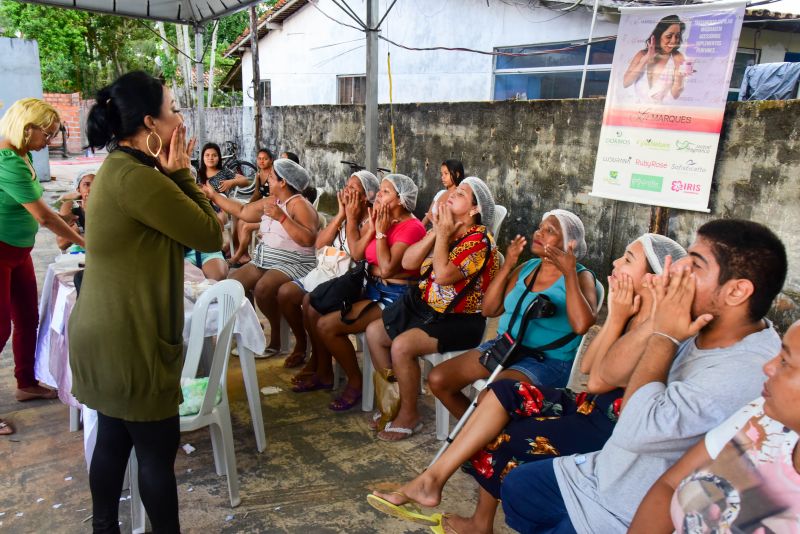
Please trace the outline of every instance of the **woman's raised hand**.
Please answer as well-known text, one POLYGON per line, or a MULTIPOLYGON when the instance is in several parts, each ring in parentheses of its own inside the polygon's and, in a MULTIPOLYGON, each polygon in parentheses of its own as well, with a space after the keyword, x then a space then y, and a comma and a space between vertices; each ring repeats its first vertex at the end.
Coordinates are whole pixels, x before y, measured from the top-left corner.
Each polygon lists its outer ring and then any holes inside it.
POLYGON ((517 262, 528 241, 523 236, 517 235, 509 244, 506 251, 505 259, 505 263, 513 267, 517 262))
POLYGON ((338 206, 337 217, 344 217, 346 212, 345 203, 345 197, 346 189, 343 189, 337 192, 337 204, 338 206))
POLYGON ((455 222, 451 209, 448 205, 444 204, 439 207, 437 212, 432 219, 435 232, 436 230, 437 237, 440 237, 449 240, 458 229, 463 226, 463 222, 455 222))
POLYGON ((199 186, 201 190, 208 199, 211 199, 216 192, 213 188, 209 183, 206 183, 199 186))
POLYGON ((274 220, 278 220, 284 212, 277 206, 277 199, 273 196, 268 196, 264 201, 263 209, 263 213, 274 220))
POLYGON ((557 269, 565 275, 576 271, 577 259, 574 254, 575 241, 570 241, 567 247, 567 251, 563 251, 555 247, 545 245, 545 252, 543 260, 553 263, 557 269))
POLYGON ((169 150, 167 154, 162 150, 158 156, 162 167, 167 174, 171 174, 180 170, 189 168, 191 164, 191 154, 194 148, 196 140, 192 137, 187 144, 186 137, 186 129, 185 125, 179 125, 173 132, 170 141, 169 150))
POLYGON ((609 319, 615 319, 626 322, 630 318, 638 313, 641 303, 641 297, 635 293, 633 281, 629 275, 622 273, 619 278, 608 277, 609 292, 608 301, 608 313, 609 319))
POLYGON ((353 191, 347 190, 343 190, 343 198, 346 217, 358 223, 357 218, 358 217, 360 208, 359 195, 353 191))
POLYGON ((391 223, 391 217, 388 206, 382 204, 377 208, 377 213, 374 220, 374 226, 376 233, 386 234, 389 230, 391 223))
POLYGON ((656 55, 655 36, 651 36, 647 42, 647 50, 645 58, 648 62, 652 62, 655 59, 656 55))

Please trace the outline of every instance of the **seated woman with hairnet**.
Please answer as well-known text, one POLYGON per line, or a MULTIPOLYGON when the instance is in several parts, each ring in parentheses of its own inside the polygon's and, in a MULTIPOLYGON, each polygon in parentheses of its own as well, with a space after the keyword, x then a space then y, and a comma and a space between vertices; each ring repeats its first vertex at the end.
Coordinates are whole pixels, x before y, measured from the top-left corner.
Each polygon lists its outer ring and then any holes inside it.
POLYGON ((314 246, 319 225, 318 214, 312 206, 300 193, 309 186, 310 178, 308 172, 298 164, 288 159, 279 159, 274 161, 268 180, 270 195, 260 200, 244 205, 217 192, 208 184, 201 186, 207 197, 225 211, 247 222, 260 222, 259 233, 260 240, 252 261, 234 273, 231 277, 241 282, 247 291, 252 291, 256 302, 270 323, 270 342, 264 355, 277 354, 280 350, 280 312, 277 300, 278 289, 286 282, 303 277, 316 265, 314 246))
MULTIPOLYGON (((400 174, 388 174, 381 182, 367 226, 361 233, 357 242, 350 245, 354 248, 365 250, 365 258, 369 266, 367 281, 361 300, 355 302, 344 317, 340 311, 328 313, 309 323, 311 337, 318 336, 319 346, 325 353, 322 357, 331 354, 341 366, 347 375, 347 384, 342 394, 328 405, 330 410, 337 411, 347 411, 361 400, 362 378, 354 348, 347 335, 364 332, 368 324, 381 317, 382 309, 399 299, 415 283, 419 273, 417 269, 404 269, 401 262, 408 247, 425 237, 425 228, 412 212, 416 205, 418 186, 407 176, 400 174)), ((316 312, 311 319, 320 315, 316 312)))
POLYGON ((421 274, 419 286, 410 290, 400 299, 384 310, 382 316, 367 327, 367 341, 376 372, 395 376, 399 387, 400 399, 399 411, 393 420, 386 422, 393 414, 375 413, 370 424, 378 432, 377 437, 385 442, 406 439, 419 430, 420 417, 416 407, 420 376, 419 357, 432 353, 465 350, 480 345, 487 320, 481 313, 483 296, 499 267, 498 255, 493 239, 487 232, 494 220, 494 199, 487 185, 478 177, 469 177, 462 180, 436 212, 431 211, 433 227, 422 240, 409 247, 401 263, 405 269, 418 269, 421 274))
MULTIPOLYGON (((86 220, 86 211, 91 185, 94 180, 97 169, 90 169, 82 172, 78 174, 74 181, 74 191, 63 195, 60 199, 63 201, 59 209, 59 213, 69 225, 81 235, 84 235, 86 220)), ((64 237, 56 236, 56 243, 61 250, 65 250, 69 249, 69 252, 82 252, 83 248, 64 237)))
POLYGON ((435 367, 429 375, 429 384, 434 394, 457 419, 467 410, 470 400, 460 391, 478 379, 487 378, 496 367, 496 360, 492 358, 481 364, 481 355, 496 345, 498 354, 506 352, 499 349, 508 335, 515 339, 525 332, 516 353, 520 356, 513 365, 509 365, 497 376, 538 385, 560 387, 566 385, 581 338, 597 320, 597 298, 594 274, 576 261, 587 252, 584 227, 578 216, 566 210, 557 209, 545 213, 532 237, 531 251, 536 257, 516 267, 516 263, 528 240, 518 234, 508 246, 505 262, 483 296, 483 314, 487 317, 499 316, 498 337, 435 367), (542 311, 523 322, 524 313, 535 300, 542 311))

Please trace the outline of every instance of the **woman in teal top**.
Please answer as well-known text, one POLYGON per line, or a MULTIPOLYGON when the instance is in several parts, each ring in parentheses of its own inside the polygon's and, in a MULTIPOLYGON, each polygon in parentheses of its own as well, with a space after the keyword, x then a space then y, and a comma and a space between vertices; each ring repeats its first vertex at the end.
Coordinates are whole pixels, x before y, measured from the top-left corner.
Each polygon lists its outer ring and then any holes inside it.
MULTIPOLYGON (((537 256, 517 267, 516 263, 528 240, 518 235, 510 243, 505 258, 505 262, 483 297, 483 315, 489 317, 501 316, 498 327, 498 339, 507 332, 513 337, 519 336, 521 328, 522 316, 530 303, 540 295, 546 296, 556 308, 553 315, 530 320, 522 341, 522 358, 499 374, 498 378, 507 378, 542 386, 561 387, 567 383, 574 357, 582 335, 595 323, 597 314, 597 299, 594 275, 576 261, 586 254, 585 230, 579 218, 569 211, 557 209, 544 214, 541 223, 532 236, 531 252, 537 256), (536 349, 552 344, 558 347, 541 352, 543 358, 535 358, 536 349)), ((497 339, 493 339, 435 367, 429 375, 429 383, 433 393, 455 417, 461 417, 469 405, 469 399, 461 391, 476 380, 489 377, 490 372, 478 359, 497 339)))
MULTIPOLYGON (((0 197, 0 348, 4 347, 11 334, 12 320, 14 325, 12 342, 17 386, 15 396, 18 401, 56 398, 57 392, 39 385, 34 374, 35 347, 38 323, 38 304, 35 272, 30 254, 40 224, 62 237, 83 245, 83 238, 67 225, 65 221, 45 203, 42 197, 43 189, 33 168, 30 153, 46 147, 48 142, 59 131, 60 119, 55 109, 39 99, 25 97, 9 107, 0 122, 0 197)), ((8 422, 0 419, 0 435, 12 434, 15 430, 8 422)))

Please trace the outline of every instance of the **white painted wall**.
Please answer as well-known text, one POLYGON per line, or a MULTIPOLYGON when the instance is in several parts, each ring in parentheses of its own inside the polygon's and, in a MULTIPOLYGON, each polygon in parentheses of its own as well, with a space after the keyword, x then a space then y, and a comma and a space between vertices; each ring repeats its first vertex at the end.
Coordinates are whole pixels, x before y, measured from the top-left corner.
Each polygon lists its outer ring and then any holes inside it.
MULTIPOLYGON (((403 45, 417 47, 464 47, 488 51, 496 47, 586 39, 591 21, 591 11, 585 8, 566 14, 541 7, 515 6, 493 1, 488 7, 485 0, 403 0, 397 2, 384 23, 381 35, 403 45)), ((365 74, 364 33, 339 25, 324 16, 319 10, 343 22, 354 23, 330 0, 318 0, 319 11, 309 4, 285 21, 281 30, 269 32, 259 43, 261 79, 271 79, 272 105, 336 104, 337 75, 365 74)), ((394 103, 492 100, 493 56, 462 52, 440 51, 408 51, 380 40, 379 102, 388 104, 387 52, 391 52, 394 103)), ((244 87, 249 87, 252 79, 251 57, 249 52, 244 54, 242 73, 244 87)), ((595 37, 615 34, 617 24, 599 20, 595 30, 595 37)), ((365 19, 366 5, 364 0, 351 0, 347 3, 365 19)), ((379 0, 381 16, 391 0, 379 0)), ((244 99, 244 106, 252 106, 252 90, 244 99)))
MULTIPOLYGON (((383 25, 382 35, 400 44, 416 47, 464 47, 488 51, 498 47, 586 39, 591 21, 591 12, 587 7, 565 13, 541 7, 534 7, 479 0, 403 0, 397 2, 383 25)), ((325 14, 348 24, 355 24, 330 0, 318 0, 318 8, 308 4, 284 22, 282 29, 269 32, 259 43, 261 80, 271 79, 272 105, 337 104, 337 75, 361 75, 365 73, 365 49, 363 33, 331 21, 325 14)), ((387 52, 391 52, 394 103, 492 100, 493 56, 472 53, 445 51, 409 51, 380 40, 379 103, 388 103, 387 52)), ((785 51, 800 52, 800 35, 763 29, 756 38, 756 47, 761 49, 761 63, 783 61, 785 51)), ((618 17, 599 17, 594 37, 617 35, 618 17)), ((244 87, 250 87, 252 77, 251 56, 248 51, 243 57, 242 70, 244 87)), ((754 30, 745 24, 740 41, 741 47, 753 47, 754 30)), ((365 19, 365 0, 349 0, 348 4, 365 19)), ((244 106, 252 106, 252 89, 244 96, 244 106)), ((380 14, 384 12, 391 0, 380 0, 380 14)))
MULTIPOLYGON (((12 38, 0 37, 0 118, 4 114, 6 109, 19 99, 26 97, 33 97, 42 99, 43 95, 38 45, 37 41, 12 38)), ((49 155, 48 148, 32 153, 33 164, 40 181, 50 181, 49 155)))
POLYGON ((800 52, 800 35, 788 32, 780 32, 768 30, 762 30, 757 34, 753 28, 745 25, 740 36, 739 46, 745 48, 752 48, 761 49, 760 63, 784 62, 784 57, 786 52, 800 52))

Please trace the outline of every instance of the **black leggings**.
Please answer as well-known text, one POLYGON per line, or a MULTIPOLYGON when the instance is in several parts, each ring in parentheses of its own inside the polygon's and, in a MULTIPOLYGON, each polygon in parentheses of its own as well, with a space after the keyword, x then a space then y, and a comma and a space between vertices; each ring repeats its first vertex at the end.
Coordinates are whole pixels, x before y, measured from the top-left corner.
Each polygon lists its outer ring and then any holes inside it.
POLYGON ((180 434, 178 416, 151 422, 133 422, 107 416, 98 412, 97 440, 90 466, 90 487, 93 504, 93 532, 98 533, 119 533, 118 515, 120 498, 130 451, 133 446, 137 455, 139 485, 142 501, 152 526, 152 533, 180 533, 177 490, 174 468, 180 434))

